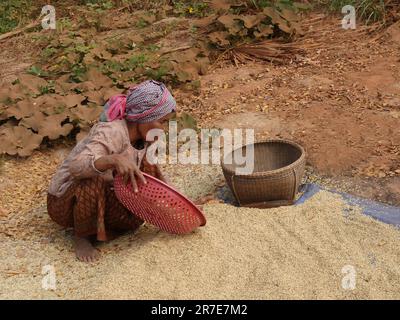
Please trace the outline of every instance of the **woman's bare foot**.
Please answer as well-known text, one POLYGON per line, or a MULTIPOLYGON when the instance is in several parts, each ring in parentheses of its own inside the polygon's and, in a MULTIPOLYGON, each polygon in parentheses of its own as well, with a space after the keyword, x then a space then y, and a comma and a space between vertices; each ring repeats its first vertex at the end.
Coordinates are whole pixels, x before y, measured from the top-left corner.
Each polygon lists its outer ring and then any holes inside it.
POLYGON ((93 246, 89 239, 87 238, 82 237, 74 236, 74 244, 76 256, 79 260, 85 262, 89 263, 94 262, 98 260, 100 256, 100 251, 93 247, 93 246))

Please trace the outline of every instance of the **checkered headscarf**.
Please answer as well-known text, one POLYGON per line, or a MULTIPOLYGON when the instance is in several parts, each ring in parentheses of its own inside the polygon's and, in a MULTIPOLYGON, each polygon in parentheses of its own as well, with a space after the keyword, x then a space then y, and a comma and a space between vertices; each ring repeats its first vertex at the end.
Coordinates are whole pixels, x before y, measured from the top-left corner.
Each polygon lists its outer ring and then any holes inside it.
POLYGON ((163 83, 152 80, 148 80, 140 84, 129 89, 127 95, 118 95, 111 98, 104 107, 104 110, 100 118, 100 121, 107 122, 124 118, 128 121, 141 123, 145 123, 157 120, 176 110, 176 101, 163 83))

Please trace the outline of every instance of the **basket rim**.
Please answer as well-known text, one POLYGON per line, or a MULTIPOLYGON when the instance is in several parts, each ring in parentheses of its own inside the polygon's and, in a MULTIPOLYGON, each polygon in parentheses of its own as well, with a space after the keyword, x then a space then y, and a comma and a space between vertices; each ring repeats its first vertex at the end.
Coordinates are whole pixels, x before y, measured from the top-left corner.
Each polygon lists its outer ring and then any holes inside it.
MULTIPOLYGON (((262 172, 258 172, 246 175, 244 174, 240 175, 236 174, 234 170, 231 170, 226 167, 223 161, 221 162, 221 166, 224 172, 231 175, 238 177, 257 178, 255 177, 266 177, 278 174, 285 171, 293 169, 299 165, 304 161, 306 157, 306 153, 304 148, 299 144, 295 142, 285 139, 268 139, 257 142, 253 143, 253 145, 269 143, 283 143, 288 144, 296 148, 301 151, 300 157, 294 162, 287 166, 278 169, 267 171, 262 172)), ((234 152, 252 144, 248 144, 235 149, 230 152, 230 154, 234 152)))

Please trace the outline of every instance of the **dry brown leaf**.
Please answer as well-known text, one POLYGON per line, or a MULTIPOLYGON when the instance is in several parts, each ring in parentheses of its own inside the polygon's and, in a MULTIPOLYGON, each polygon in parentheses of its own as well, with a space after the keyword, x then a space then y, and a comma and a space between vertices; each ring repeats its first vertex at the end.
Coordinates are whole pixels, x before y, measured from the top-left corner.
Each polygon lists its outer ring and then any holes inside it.
POLYGON ((112 58, 112 54, 108 51, 107 52, 107 47, 108 45, 106 41, 102 41, 101 43, 97 43, 95 47, 88 52, 85 56, 83 61, 86 65, 90 65, 93 63, 97 61, 104 61, 109 60, 112 58))
POLYGON ((6 121, 8 122, 3 123, 0 127, 0 131, 4 129, 11 128, 18 125, 19 121, 13 118, 11 118, 6 121))
POLYGON ((3 120, 5 120, 9 118, 7 112, 8 106, 4 104, 0 103, 0 121, 3 120))
MULTIPOLYGON (((128 88, 130 83, 132 82, 137 74, 142 74, 144 73, 146 69, 142 68, 142 70, 129 71, 118 73, 118 80, 120 84, 122 84, 128 88)), ((115 87, 111 88, 108 89, 110 90, 115 89, 115 87)), ((137 67, 136 69, 138 69, 137 67)))
POLYGON ((217 20, 224 25, 225 28, 229 29, 234 25, 235 21, 235 19, 239 19, 239 16, 238 16, 231 14, 227 14, 220 16, 217 20))
POLYGON ((39 127, 41 123, 45 121, 46 117, 41 111, 35 111, 33 115, 29 117, 22 118, 19 124, 21 126, 23 126, 27 128, 30 128, 37 132, 39 131, 39 127))
POLYGON ((252 28, 256 26, 262 21, 265 19, 265 15, 261 14, 257 14, 259 15, 252 15, 242 16, 239 18, 243 21, 246 28, 252 28))
POLYGON ((81 102, 85 100, 86 98, 85 96, 78 94, 69 94, 69 95, 62 97, 63 104, 64 104, 69 108, 71 108, 81 104, 81 102))
POLYGON ((30 116, 33 114, 34 110, 33 102, 29 99, 25 99, 16 103, 16 105, 10 105, 7 110, 6 113, 8 117, 14 117, 17 119, 21 119, 21 118, 30 116))
POLYGON ((63 75, 55 81, 55 89, 56 93, 65 93, 71 90, 72 90, 74 84, 69 82, 70 75, 63 75))
POLYGON ((86 54, 83 59, 83 63, 86 65, 91 65, 95 64, 96 61, 95 56, 92 52, 90 52, 86 54))
POLYGON ((210 8, 214 9, 215 10, 228 10, 230 9, 232 4, 227 0, 211 0, 209 3, 210 8))
POLYGON ((108 88, 112 86, 113 84, 112 80, 108 77, 103 74, 98 70, 94 68, 91 68, 87 73, 87 80, 93 83, 98 89, 103 88, 108 88))
POLYGON ((223 24, 226 29, 230 31, 228 32, 235 34, 240 31, 241 27, 238 22, 238 21, 236 20, 241 19, 240 16, 230 14, 228 15, 223 15, 218 18, 218 21, 222 24, 223 24))
POLYGON ((48 115, 56 114, 64 112, 68 109, 65 103, 64 98, 65 97, 54 94, 48 94, 39 97, 33 100, 33 105, 35 110, 39 110, 48 115))
POLYGON ((29 91, 34 94, 39 94, 40 92, 40 87, 45 87, 49 84, 45 80, 39 77, 33 75, 25 74, 24 74, 19 76, 19 84, 23 87, 27 89, 29 91))
POLYGON ((118 29, 127 28, 131 26, 131 21, 129 21, 131 16, 129 13, 124 13, 126 12, 113 16, 108 16, 104 17, 104 23, 110 25, 110 29, 118 29))
POLYGON ((80 59, 81 59, 80 54, 79 54, 75 52, 70 52, 64 56, 66 61, 71 65, 76 65, 74 64, 79 63, 80 59))
POLYGON ((89 102, 94 103, 98 105, 104 105, 105 101, 104 102, 103 92, 100 90, 91 90, 93 91, 86 92, 85 95, 88 99, 89 102))
POLYGON ((103 95, 104 102, 105 101, 107 101, 113 96, 121 94, 121 90, 117 88, 113 87, 114 88, 106 88, 102 89, 103 95))
POLYGON ((0 103, 3 103, 8 102, 6 101, 10 99, 10 93, 11 89, 8 87, 1 87, 0 90, 0 103))
POLYGON ((4 88, 0 90, 0 102, 7 102, 7 100, 18 100, 23 99, 26 95, 26 88, 25 88, 20 84, 17 84, 4 88))
POLYGON ((103 110, 103 107, 99 106, 89 107, 91 106, 78 105, 80 106, 70 109, 72 117, 73 120, 77 120, 83 123, 91 124, 93 122, 98 120, 103 110))
POLYGON ((74 39, 71 39, 67 34, 65 35, 61 35, 59 36, 58 41, 59 45, 66 47, 70 46, 74 44, 74 39))
POLYGON ((291 33, 292 32, 292 28, 289 27, 287 20, 281 17, 280 13, 275 9, 270 7, 266 7, 268 8, 264 8, 263 13, 269 17, 271 18, 272 23, 278 25, 279 28, 283 31, 287 33, 291 33))
POLYGON ((125 41, 129 41, 130 44, 136 44, 136 45, 144 42, 142 35, 135 33, 129 33, 121 40, 125 41))
POLYGON ((294 30, 296 34, 301 36, 305 35, 305 32, 301 26, 300 23, 295 22, 291 22, 290 24, 293 32, 294 30))
POLYGON ((182 51, 176 52, 171 53, 169 56, 170 60, 178 62, 187 62, 195 60, 200 51, 199 49, 195 48, 190 48, 190 49, 182 51))
POLYGON ((224 31, 217 31, 209 34, 208 36, 211 42, 212 42, 221 46, 226 46, 230 45, 230 43, 227 39, 227 38, 229 35, 229 33, 224 31))
POLYGON ((23 126, 27 128, 31 128, 35 131, 39 133, 43 137, 47 136, 51 139, 57 139, 60 135, 65 136, 69 134, 73 127, 72 124, 65 124, 61 127, 61 123, 67 119, 69 115, 63 114, 56 114, 49 116, 47 116, 40 111, 36 111, 33 116, 22 119, 19 126, 23 126))
POLYGON ((256 38, 259 38, 267 36, 273 34, 273 28, 271 25, 267 25, 260 23, 257 27, 258 31, 254 31, 254 34, 256 38))
POLYGON ((140 34, 134 33, 130 33, 126 35, 125 35, 121 38, 120 39, 121 46, 123 46, 125 50, 131 54, 133 53, 129 50, 132 48, 136 47, 141 44, 144 43, 144 39, 143 38, 140 34))
POLYGON ((22 126, 14 126, 14 127, 3 129, 0 133, 0 153, 6 153, 10 155, 18 155, 23 157, 31 155, 34 149, 38 148, 42 141, 43 137, 22 126))
POLYGON ((299 17, 293 10, 287 9, 282 9, 280 13, 281 16, 291 23, 299 21, 299 17))
POLYGON ((70 133, 73 128, 73 125, 68 123, 63 125, 60 124, 66 119, 66 116, 62 114, 54 114, 56 115, 51 115, 45 118, 45 121, 40 122, 38 128, 39 135, 43 136, 43 137, 47 136, 49 139, 53 140, 57 139, 61 136, 66 136, 70 133))
POLYGON ((96 85, 94 84, 90 81, 84 81, 86 82, 78 83, 77 83, 73 85, 73 89, 77 89, 83 92, 92 91, 92 90, 96 90, 96 85))
POLYGON ((216 14, 212 14, 214 15, 207 16, 203 18, 199 19, 193 21, 193 25, 196 27, 203 28, 207 27, 216 21, 216 20, 218 16, 216 14))

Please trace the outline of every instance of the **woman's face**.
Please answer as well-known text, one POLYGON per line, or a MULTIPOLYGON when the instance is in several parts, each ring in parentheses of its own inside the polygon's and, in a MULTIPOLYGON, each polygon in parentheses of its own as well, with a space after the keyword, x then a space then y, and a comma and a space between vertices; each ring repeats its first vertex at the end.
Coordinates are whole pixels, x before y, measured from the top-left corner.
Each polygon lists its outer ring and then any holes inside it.
POLYGON ((143 140, 146 140, 147 135, 150 130, 155 129, 160 129, 164 131, 168 131, 168 126, 170 118, 171 120, 175 115, 174 111, 160 119, 148 123, 138 124, 138 130, 140 135, 143 140))

